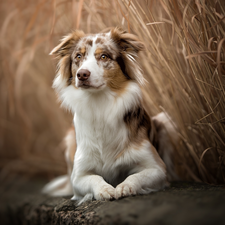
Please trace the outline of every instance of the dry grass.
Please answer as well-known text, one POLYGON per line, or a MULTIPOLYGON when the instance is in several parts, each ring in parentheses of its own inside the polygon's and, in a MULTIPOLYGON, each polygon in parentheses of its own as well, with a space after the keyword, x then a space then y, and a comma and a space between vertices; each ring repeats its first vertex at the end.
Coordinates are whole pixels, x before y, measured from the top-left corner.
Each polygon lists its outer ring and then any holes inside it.
POLYGON ((48 54, 62 36, 77 28, 81 29, 87 32, 97 32, 109 26, 120 26, 138 35, 144 42, 146 46, 146 52, 142 54, 142 64, 148 84, 143 88, 146 105, 149 111, 153 115, 160 111, 165 110, 170 114, 176 123, 181 139, 180 145, 176 152, 176 166, 181 178, 212 183, 224 183, 225 179, 225 55, 225 5, 222 0, 215 1, 155 0, 132 1, 124 0, 109 1, 105 0, 73 0, 60 0, 12 1, 0 2, 1 19, 0 42, 0 101, 1 105, 0 114, 0 165, 2 177, 12 172, 19 172, 29 175, 44 174, 50 176, 66 172, 66 168, 63 159, 63 145, 61 140, 71 122, 71 115, 59 109, 51 84, 54 77, 55 66, 48 54))

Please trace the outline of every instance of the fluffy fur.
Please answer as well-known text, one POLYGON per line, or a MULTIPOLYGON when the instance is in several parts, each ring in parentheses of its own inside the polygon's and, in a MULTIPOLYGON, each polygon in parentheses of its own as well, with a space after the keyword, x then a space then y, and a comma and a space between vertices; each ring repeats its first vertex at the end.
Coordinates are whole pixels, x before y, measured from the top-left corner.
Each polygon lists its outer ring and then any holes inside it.
POLYGON ((137 62, 138 52, 144 49, 144 45, 140 42, 136 36, 116 28, 112 28, 108 33, 103 33, 86 35, 81 31, 76 31, 66 36, 58 46, 50 53, 59 59, 58 70, 53 86, 58 94, 63 106, 73 112, 74 116, 73 120, 75 128, 68 133, 66 140, 67 145, 66 158, 69 176, 57 179, 46 186, 44 192, 56 195, 73 193, 73 199, 82 202, 88 199, 106 200, 139 194, 145 194, 162 189, 167 185, 167 177, 166 166, 157 152, 157 149, 164 158, 166 163, 172 168, 171 158, 170 156, 173 149, 173 145, 168 135, 167 128, 172 135, 174 141, 176 135, 170 119, 165 113, 161 113, 152 120, 147 114, 142 104, 142 96, 140 87, 144 82, 142 72, 137 62), (70 173, 71 177, 69 182, 70 173))

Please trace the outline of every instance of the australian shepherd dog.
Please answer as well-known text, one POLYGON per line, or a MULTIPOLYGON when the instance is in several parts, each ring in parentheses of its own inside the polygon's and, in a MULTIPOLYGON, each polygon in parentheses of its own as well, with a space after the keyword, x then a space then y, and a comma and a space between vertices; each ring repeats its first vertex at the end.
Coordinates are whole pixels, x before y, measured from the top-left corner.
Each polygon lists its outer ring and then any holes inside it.
POLYGON ((149 117, 143 106, 141 87, 145 81, 140 67, 137 61, 139 51, 144 49, 143 43, 134 35, 117 28, 112 28, 105 32, 94 34, 86 34, 78 29, 62 39, 61 43, 53 49, 50 54, 56 56, 59 62, 56 76, 53 85, 63 106, 71 111, 74 115, 73 120, 74 127, 70 129, 65 139, 67 144, 66 159, 68 166, 68 175, 57 178, 45 186, 43 192, 55 195, 66 195, 73 194, 73 199, 83 202, 89 199, 106 200, 115 199, 138 194, 145 194, 162 189, 167 186, 167 170, 173 173, 171 155, 176 137, 176 132, 169 116, 165 113, 161 113, 152 118, 149 117))

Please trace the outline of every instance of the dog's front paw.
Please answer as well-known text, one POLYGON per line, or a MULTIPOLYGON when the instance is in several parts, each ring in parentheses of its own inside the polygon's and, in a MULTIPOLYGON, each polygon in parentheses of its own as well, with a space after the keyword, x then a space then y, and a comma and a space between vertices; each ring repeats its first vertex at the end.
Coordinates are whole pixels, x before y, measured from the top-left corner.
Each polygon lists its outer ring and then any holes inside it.
POLYGON ((115 190, 115 199, 117 199, 128 196, 135 195, 137 194, 137 189, 136 185, 131 183, 132 182, 123 182, 117 186, 115 190))
POLYGON ((104 185, 99 188, 98 189, 94 195, 95 199, 98 200, 110 200, 114 198, 115 188, 110 185, 104 185))

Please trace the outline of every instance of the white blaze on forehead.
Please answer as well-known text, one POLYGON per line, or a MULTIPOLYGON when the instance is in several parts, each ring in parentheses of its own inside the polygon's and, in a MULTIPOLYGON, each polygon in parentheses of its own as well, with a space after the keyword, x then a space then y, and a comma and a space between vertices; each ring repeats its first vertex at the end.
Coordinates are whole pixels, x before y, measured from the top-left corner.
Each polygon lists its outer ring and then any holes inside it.
POLYGON ((92 42, 93 40, 91 48, 90 47, 89 52, 87 52, 88 57, 93 56, 94 56, 94 54, 96 50, 97 46, 96 43, 95 43, 98 37, 98 35, 96 35, 96 36, 92 38, 92 42))
POLYGON ((98 35, 95 36, 91 38, 92 42, 92 46, 88 45, 84 47, 86 47, 86 53, 85 58, 86 56, 85 62, 84 60, 82 67, 81 65, 82 69, 85 63, 86 65, 86 62, 92 59, 95 61, 96 61, 95 56, 95 52, 97 48, 97 44, 95 43, 98 37, 98 35))

